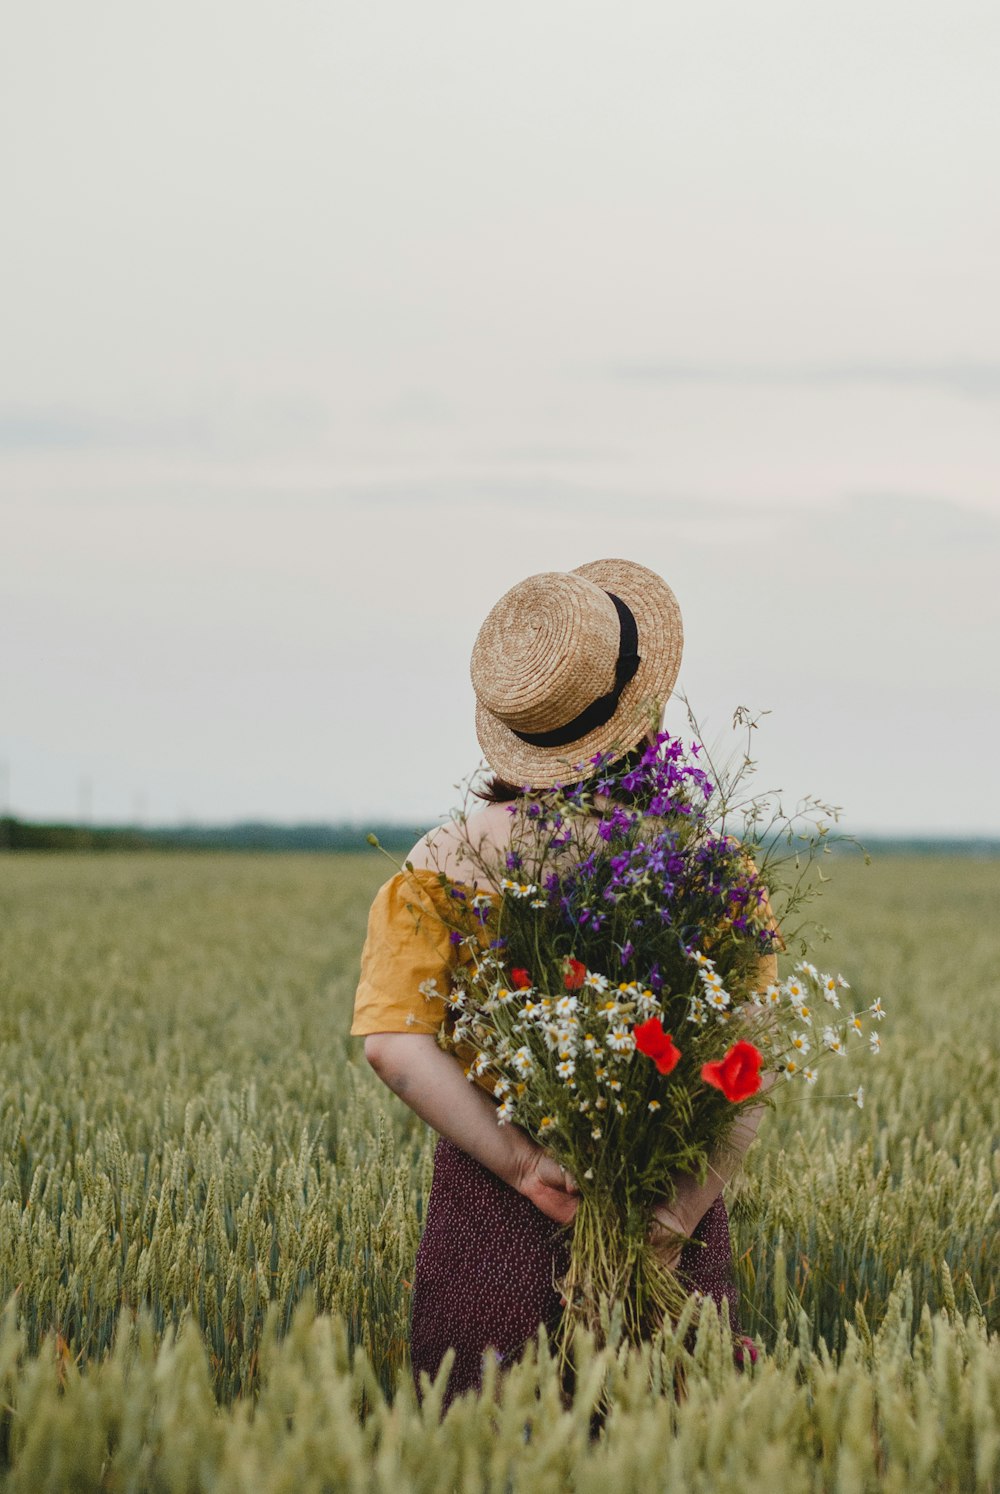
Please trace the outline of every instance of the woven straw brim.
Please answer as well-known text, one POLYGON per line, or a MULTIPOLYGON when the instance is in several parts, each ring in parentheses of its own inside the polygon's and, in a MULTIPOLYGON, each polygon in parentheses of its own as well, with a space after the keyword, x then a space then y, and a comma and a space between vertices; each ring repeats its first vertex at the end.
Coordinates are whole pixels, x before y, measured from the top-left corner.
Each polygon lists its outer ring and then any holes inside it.
MULTIPOLYGON (((558 783, 571 783, 583 776, 579 766, 598 753, 618 756, 634 747, 650 729, 658 729, 663 711, 678 677, 683 647, 683 625, 676 597, 664 580, 648 568, 627 560, 609 559, 588 563, 570 572, 619 597, 630 608, 636 619, 641 664, 634 678, 627 684, 612 719, 575 742, 555 748, 542 748, 525 743, 481 704, 477 704, 476 725, 478 740, 488 764, 501 779, 518 787, 549 788, 558 783)), ((595 695, 608 686, 595 685, 595 695)))

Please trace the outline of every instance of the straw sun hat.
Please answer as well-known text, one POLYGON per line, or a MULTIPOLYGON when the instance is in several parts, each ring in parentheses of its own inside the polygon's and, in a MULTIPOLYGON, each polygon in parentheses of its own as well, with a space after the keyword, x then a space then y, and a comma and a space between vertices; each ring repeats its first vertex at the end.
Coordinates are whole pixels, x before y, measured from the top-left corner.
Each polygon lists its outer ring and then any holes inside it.
POLYGON ((679 670, 683 641, 681 614, 672 589, 650 569, 630 561, 606 558, 567 572, 545 572, 520 581, 496 603, 480 629, 471 657, 471 677, 477 700, 476 725, 480 745, 490 767, 507 783, 544 788, 579 777, 572 770, 599 752, 619 754, 633 748, 651 727, 657 728, 679 670))

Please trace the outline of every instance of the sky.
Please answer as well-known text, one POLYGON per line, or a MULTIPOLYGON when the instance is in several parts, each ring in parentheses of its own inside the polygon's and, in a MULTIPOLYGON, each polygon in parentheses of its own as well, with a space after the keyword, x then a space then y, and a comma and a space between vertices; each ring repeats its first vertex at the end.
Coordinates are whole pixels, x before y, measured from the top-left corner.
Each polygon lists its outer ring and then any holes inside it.
POLYGON ((8 17, 0 66, 0 808, 31 818, 158 824, 244 819, 436 822, 479 762, 467 660, 490 605, 522 576, 619 554, 657 569, 678 594, 687 636, 679 686, 721 752, 737 705, 764 713, 755 740, 761 787, 838 803, 850 832, 1000 834, 996 757, 1000 711, 1000 95, 1000 14, 991 3, 843 3, 535 0, 530 4, 189 0, 154 8, 120 0, 43 0, 8 17))

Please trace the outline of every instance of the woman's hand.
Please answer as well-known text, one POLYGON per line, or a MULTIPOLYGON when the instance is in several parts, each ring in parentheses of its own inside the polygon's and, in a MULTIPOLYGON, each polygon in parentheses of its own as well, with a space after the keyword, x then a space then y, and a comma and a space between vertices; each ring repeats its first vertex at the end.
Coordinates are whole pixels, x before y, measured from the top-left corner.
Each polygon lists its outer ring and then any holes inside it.
POLYGON ((572 1221, 578 1205, 577 1186, 572 1175, 541 1148, 531 1142, 518 1158, 518 1169, 510 1181, 517 1191, 527 1198, 545 1215, 559 1224, 567 1224, 572 1221))
POLYGON ((661 1203, 654 1207, 649 1239, 654 1252, 662 1265, 671 1270, 676 1270, 679 1264, 684 1242, 687 1237, 677 1216, 667 1204, 661 1203))

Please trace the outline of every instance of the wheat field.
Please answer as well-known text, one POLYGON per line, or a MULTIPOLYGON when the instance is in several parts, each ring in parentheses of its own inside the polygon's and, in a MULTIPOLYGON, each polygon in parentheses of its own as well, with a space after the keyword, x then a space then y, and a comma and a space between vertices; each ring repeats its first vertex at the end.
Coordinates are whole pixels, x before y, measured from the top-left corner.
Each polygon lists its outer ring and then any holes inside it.
POLYGON ((440 1414, 440 1385, 418 1406, 409 1377, 406 1342, 409 1282, 431 1170, 432 1138, 372 1074, 347 1031, 367 904, 390 868, 371 856, 7 855, 0 864, 0 1481, 10 1490, 545 1490, 622 1488, 715 1491, 767 1480, 781 1490, 1000 1490, 1000 919, 1000 861, 836 857, 818 913, 836 936, 814 956, 823 969, 842 969, 860 1002, 880 996, 889 1013, 879 1058, 836 1062, 809 1098, 787 1086, 730 1198, 744 1325, 763 1349, 753 1372, 737 1373, 722 1329, 706 1318, 692 1350, 681 1328, 636 1353, 583 1346, 572 1405, 566 1404, 545 1342, 500 1383, 440 1414), (863 1081, 865 1107, 837 1099, 863 1081), (610 1404, 598 1435, 591 1413, 610 1404))

